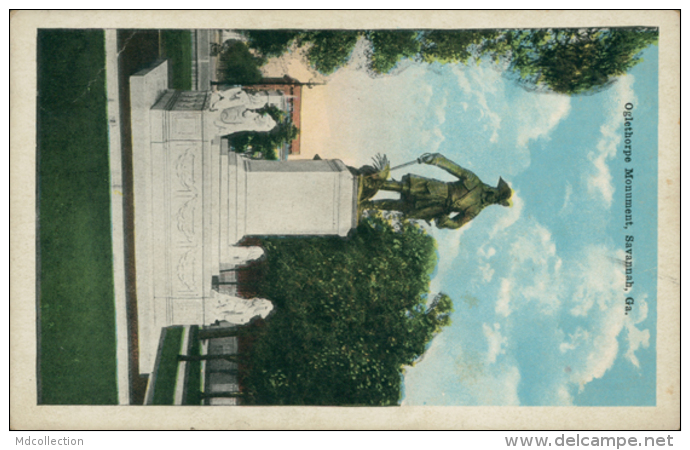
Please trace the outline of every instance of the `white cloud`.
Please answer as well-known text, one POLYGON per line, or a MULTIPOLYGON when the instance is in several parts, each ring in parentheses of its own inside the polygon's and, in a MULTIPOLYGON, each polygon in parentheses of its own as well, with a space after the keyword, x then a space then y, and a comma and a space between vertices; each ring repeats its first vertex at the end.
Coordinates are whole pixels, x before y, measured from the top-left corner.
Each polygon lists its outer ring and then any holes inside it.
MULTIPOLYGON (((639 367, 636 351, 649 345, 650 333, 637 325, 647 317, 647 305, 643 297, 638 293, 634 310, 629 316, 625 316, 623 296, 624 272, 620 260, 624 256, 621 250, 613 251, 601 245, 588 247, 576 256, 571 254, 565 262, 559 255, 551 231, 531 218, 521 216, 512 223, 510 233, 496 233, 489 247, 485 244, 477 250, 478 261, 487 260, 488 248, 495 249, 495 254, 502 256, 492 261, 491 267, 495 270, 498 280, 493 309, 497 317, 513 317, 519 311, 520 319, 533 317, 551 321, 555 327, 578 325, 568 334, 554 340, 552 346, 544 345, 545 358, 553 358, 555 372, 549 376, 558 381, 549 385, 550 393, 541 399, 549 404, 570 404, 572 385, 582 390, 586 384, 597 378, 601 378, 612 366, 619 356, 625 357, 633 364, 639 367), (618 337, 627 329, 627 342, 625 350, 621 354, 618 337)), ((488 362, 495 363, 498 356, 506 353, 505 342, 512 340, 511 334, 526 332, 512 319, 513 326, 505 329, 483 325, 482 330, 489 343, 488 362)), ((477 275, 481 281, 485 269, 479 263, 477 275)))
POLYGON ((503 337, 500 331, 500 323, 494 323, 493 328, 485 323, 482 326, 483 331, 488 343, 488 349, 486 359, 489 364, 495 363, 497 358, 500 354, 505 354, 505 346, 507 339, 503 337))
POLYGON ((648 329, 640 330, 633 326, 627 326, 629 347, 625 355, 627 359, 629 359, 632 364, 639 368, 640 364, 635 352, 642 346, 646 348, 649 346, 650 333, 648 329))
MULTIPOLYGON (((624 306, 621 296, 624 284, 624 277, 622 266, 614 258, 608 257, 613 253, 604 247, 591 247, 586 250, 583 262, 572 275, 579 282, 576 290, 569 300, 574 305, 569 312, 574 316, 586 317, 587 324, 587 333, 581 332, 577 349, 573 354, 573 371, 569 380, 583 389, 584 385, 597 378, 601 378, 612 366, 618 354, 618 336, 623 329, 624 317, 624 306)), ((620 250, 615 256, 621 257, 620 250)))
POLYGON ((576 331, 568 336, 569 338, 569 342, 564 341, 560 344, 559 348, 562 354, 568 351, 575 350, 589 340, 589 332, 580 327, 578 327, 576 331))
POLYGON ((513 205, 508 210, 506 214, 503 214, 493 227, 489 234, 489 238, 493 238, 499 231, 503 231, 512 226, 521 216, 524 205, 524 200, 519 196, 519 191, 515 190, 511 198, 513 205))
MULTIPOLYGON (((547 228, 531 220, 517 221, 515 233, 518 237, 509 244, 510 267, 502 273, 494 307, 495 316, 507 318, 519 310, 521 319, 541 316, 540 322, 549 317, 555 327, 573 327, 572 331, 553 340, 553 346, 544 343, 544 357, 550 359, 555 370, 549 377, 557 382, 549 387, 550 393, 542 399, 546 404, 567 404, 572 400, 570 386, 581 389, 592 380, 603 377, 621 356, 638 368, 641 364, 635 352, 650 345, 650 331, 639 326, 647 317, 648 309, 646 295, 637 293, 634 307, 629 315, 625 315, 624 290, 624 269, 620 262, 624 255, 622 250, 613 251, 602 245, 586 247, 582 253, 564 262, 558 254, 550 232, 547 228), (625 330, 624 351, 620 350, 619 339, 625 330)), ((511 334, 525 332, 524 328, 514 326, 506 329, 491 328, 484 324, 483 331, 490 343, 488 359, 504 353, 504 341, 513 339, 511 334)), ((501 241, 491 244, 498 247, 501 255, 501 241)))
POLYGON ((454 377, 450 379, 456 389, 458 389, 462 399, 460 405, 487 405, 516 406, 520 404, 518 393, 518 388, 521 378, 519 368, 515 365, 500 361, 493 363, 488 363, 485 355, 466 349, 457 355, 454 377))
POLYGON ((650 330, 640 330, 635 326, 647 318, 647 310, 646 295, 638 295, 634 314, 626 315, 623 291, 624 283, 624 270, 619 260, 624 256, 622 249, 614 252, 604 247, 588 247, 581 262, 571 269, 571 283, 577 286, 572 295, 568 300, 568 310, 573 317, 582 318, 582 325, 559 344, 559 349, 572 367, 572 371, 566 382, 572 383, 582 390, 586 384, 597 378, 601 378, 613 366, 620 354, 619 335, 627 329, 627 351, 622 355, 637 367, 641 366, 635 352, 641 347, 649 347, 650 330))
POLYGON ((520 233, 511 246, 510 253, 517 263, 521 264, 527 261, 533 261, 540 264, 546 263, 548 258, 554 256, 556 251, 555 245, 551 240, 551 232, 545 227, 540 224, 535 222, 532 226, 520 233))
POLYGON ((624 259, 623 251, 618 251, 615 258, 611 258, 611 252, 606 249, 592 246, 585 250, 584 265, 580 266, 578 271, 579 281, 571 300, 573 305, 570 313, 575 316, 587 316, 591 308, 598 304, 600 311, 604 311, 613 306, 613 297, 619 298, 624 286, 624 276, 622 268, 616 259, 624 259))
POLYGON ((648 329, 641 330, 634 326, 646 320, 648 313, 648 305, 646 301, 647 295, 643 294, 638 296, 631 312, 627 317, 628 319, 626 324, 628 345, 628 349, 624 356, 634 365, 639 368, 640 364, 635 352, 641 347, 649 348, 650 332, 648 329))
POLYGON ((458 84, 463 92, 471 97, 472 105, 478 109, 478 120, 484 131, 489 131, 491 135, 488 142, 495 143, 498 141, 498 132, 501 127, 501 116, 490 107, 487 95, 495 96, 499 91, 502 92, 504 88, 503 82, 497 72, 487 67, 478 66, 480 67, 473 67, 472 70, 466 70, 457 66, 454 71, 458 79, 458 84))
MULTIPOLYGON (((620 261, 624 253, 599 244, 586 247, 582 251, 560 255, 551 230, 528 215, 522 215, 511 226, 509 233, 498 233, 489 241, 485 240, 471 253, 475 262, 471 290, 467 294, 495 300, 486 304, 487 310, 480 305, 477 313, 483 314, 481 322, 477 323, 465 318, 461 325, 469 334, 452 340, 466 348, 456 359, 457 375, 467 383, 467 389, 462 388, 462 402, 468 404, 507 404, 518 401, 517 391, 511 391, 513 382, 519 379, 519 369, 513 378, 503 378, 499 370, 509 370, 511 364, 531 364, 533 360, 514 362, 522 354, 507 343, 525 341, 525 333, 534 333, 545 368, 540 381, 531 378, 530 386, 539 386, 539 390, 525 396, 532 404, 567 405, 573 404, 573 396, 593 380, 604 377, 614 364, 623 359, 631 364, 631 370, 645 363, 639 356, 641 349, 650 346, 651 332, 642 325, 648 314, 646 295, 635 293, 635 305, 629 315, 625 316, 624 271, 620 261), (491 383, 496 383, 492 392, 473 393, 487 387, 491 383), (508 391, 502 396, 496 391, 505 381, 508 391), (486 339, 475 339, 480 332, 486 339), (551 332, 554 338, 546 337, 551 332)), ((460 240, 438 243, 443 248, 460 249, 460 240)), ((485 238, 490 231, 478 229, 485 238)))
MULTIPOLYGON (((429 404, 454 406, 461 405, 486 405, 519 406, 518 387, 521 379, 520 372, 517 366, 502 359, 494 363, 487 363, 487 354, 475 350, 449 338, 447 334, 443 333, 434 339, 432 346, 433 353, 427 352, 423 361, 418 361, 415 367, 405 367, 405 385, 406 397, 402 405, 412 405, 429 404), (444 370, 439 370, 441 361, 450 359, 456 363, 450 366, 443 365, 444 370)), ((492 334, 494 328, 487 326, 492 334)))
POLYGON ((563 204, 560 211, 559 210, 559 214, 565 214, 569 213, 572 209, 571 198, 573 190, 572 185, 568 182, 566 182, 566 184, 563 204))
POLYGON ((638 293, 633 311, 626 317, 624 307, 624 269, 620 262, 624 255, 622 250, 614 251, 602 245, 591 245, 576 254, 568 254, 565 260, 559 255, 554 237, 549 229, 529 216, 520 215, 511 225, 508 233, 495 232, 490 244, 483 244, 476 250, 477 260, 475 280, 478 286, 487 286, 483 281, 487 277, 489 253, 492 249, 491 267, 495 301, 492 307, 495 317, 508 320, 511 326, 499 329, 483 323, 482 330, 489 344, 487 362, 491 364, 500 362, 499 354, 511 357, 504 344, 518 338, 514 334, 528 332, 518 324, 524 319, 553 324, 554 330, 564 328, 572 331, 555 335, 551 343, 542 343, 544 357, 553 362, 553 372, 544 373, 553 381, 547 383, 550 392, 538 400, 550 404, 570 404, 573 388, 583 389, 592 380, 603 377, 621 356, 637 367, 641 364, 636 355, 640 348, 649 347, 650 331, 638 326, 647 316, 647 304, 643 296, 638 293), (624 330, 624 345, 618 344, 624 330))
MULTIPOLYGON (((590 195, 595 196, 598 192, 607 208, 611 206, 613 195, 615 189, 611 183, 612 177, 607 163, 608 157, 608 152, 604 151, 600 151, 599 153, 591 152, 588 155, 588 159, 593 163, 595 170, 595 174, 588 177, 588 191, 590 195)), ((615 146, 620 141, 620 137, 615 136, 613 145, 615 146)), ((606 132, 605 127, 602 127, 602 135, 606 132)))
POLYGON ((481 404, 489 405, 512 406, 519 406, 520 402, 518 394, 518 387, 521 377, 518 367, 514 366, 502 367, 494 378, 492 383, 488 383, 483 392, 477 393, 483 398, 481 404))
POLYGON ((454 262, 460 252, 462 237, 472 226, 472 221, 458 230, 444 230, 434 229, 430 230, 432 235, 436 239, 438 248, 443 250, 439 252, 439 259, 437 268, 437 272, 431 283, 431 289, 437 291, 442 291, 448 276, 453 276, 451 270, 454 266, 454 262))
POLYGON ((496 249, 492 246, 488 246, 488 248, 483 244, 477 251, 477 256, 479 257, 477 266, 481 274, 481 279, 483 283, 489 283, 492 281, 495 271, 491 264, 488 260, 492 258, 496 253, 496 249))
MULTIPOLYGON (((522 201, 518 195, 515 207, 515 212, 501 218, 497 224, 488 234, 492 244, 489 250, 479 249, 478 256, 485 259, 489 251, 499 256, 492 264, 495 273, 500 275, 500 284, 495 294, 496 302, 493 310, 498 316, 507 317, 518 309, 529 308, 531 312, 539 314, 553 314, 559 307, 562 275, 561 271, 562 261, 558 254, 550 231, 530 217, 521 217, 522 201), (529 302, 536 304, 528 306, 529 302)), ((479 269, 480 278, 485 276, 480 264, 479 269)))
POLYGON ((566 406, 570 406, 574 403, 571 395, 566 386, 562 385, 557 387, 556 395, 557 399, 556 405, 566 406))
POLYGON ((494 246, 489 245, 487 249, 487 244, 480 246, 477 251, 477 255, 483 259, 489 259, 495 255, 496 254, 496 250, 494 246))
POLYGON ((511 313, 510 304, 511 293, 513 288, 513 280, 509 278, 502 278, 501 281, 499 293, 498 300, 496 304, 495 309, 496 314, 502 315, 503 317, 507 317, 511 313))
POLYGON ((612 178, 608 162, 614 158, 621 143, 623 128, 623 105, 628 102, 637 102, 633 89, 634 79, 633 75, 625 75, 620 77, 613 89, 611 89, 607 102, 609 106, 607 113, 607 122, 600 127, 601 136, 594 151, 588 152, 588 158, 592 164, 592 172, 586 178, 588 192, 592 197, 600 199, 606 208, 610 208, 615 190, 612 184, 612 178))
POLYGON ((485 283, 490 283, 493 278, 495 271, 488 262, 487 264, 479 265, 479 270, 481 271, 482 277, 482 281, 485 283))
POLYGON ((425 149, 425 152, 431 153, 435 153, 439 148, 445 139, 445 137, 440 127, 436 126, 428 130, 421 130, 419 133, 419 138, 421 146, 425 149))
POLYGON ((449 135, 443 146, 444 150, 464 166, 474 171, 485 181, 496 179, 501 176, 510 178, 524 171, 530 164, 531 155, 529 145, 533 141, 547 138, 568 115, 570 110, 570 97, 554 95, 544 96, 515 89, 490 62, 477 65, 450 67, 457 80, 456 91, 448 90, 449 99, 446 113, 454 115, 453 128, 449 127, 450 117, 442 130, 449 135))
POLYGON ((448 102, 448 98, 444 97, 442 101, 436 105, 433 111, 436 117, 439 124, 439 125, 444 123, 446 119, 446 109, 448 102))
POLYGON ((570 111, 570 100, 569 96, 561 95, 540 95, 532 93, 526 93, 518 104, 518 110, 515 115, 519 123, 517 138, 517 144, 520 146, 527 146, 530 140, 536 140, 542 137, 546 137, 563 119, 567 117, 570 111))

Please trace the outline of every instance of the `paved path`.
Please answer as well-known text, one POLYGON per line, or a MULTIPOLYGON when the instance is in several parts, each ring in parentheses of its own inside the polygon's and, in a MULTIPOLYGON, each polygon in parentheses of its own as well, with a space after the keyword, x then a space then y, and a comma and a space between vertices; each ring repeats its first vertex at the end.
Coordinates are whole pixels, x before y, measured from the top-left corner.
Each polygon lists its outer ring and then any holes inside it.
POLYGON ((121 405, 130 403, 129 380, 129 362, 127 316, 127 302, 125 278, 126 266, 124 236, 123 181, 119 94, 118 67, 117 31, 109 28, 105 33, 106 55, 106 74, 107 112, 109 124, 109 134, 111 213, 113 256, 114 296, 115 300, 116 324, 118 401, 121 405))
MULTIPOLYGON (((118 48, 118 30, 105 30, 106 52, 106 72, 107 110, 109 126, 110 178, 114 290, 116 322, 118 399, 120 404, 142 404, 147 379, 140 376, 137 325, 138 320, 136 296, 134 292, 134 263, 132 256, 134 243, 132 218, 133 214, 131 193, 132 185, 130 112, 128 79, 133 72, 152 63, 159 57, 159 38, 153 30, 122 33, 120 47, 118 48)), ((210 89, 210 81, 215 69, 215 58, 210 56, 210 43, 218 40, 219 33, 214 30, 196 30, 195 49, 196 89, 205 90, 210 89)))
POLYGON ((213 30, 203 29, 193 30, 195 52, 194 50, 195 59, 192 63, 194 68, 193 72, 194 76, 193 89, 202 91, 210 89, 211 73, 211 64, 210 47, 213 30))
POLYGON ((135 245, 134 218, 133 173, 131 120, 130 76, 144 68, 149 67, 160 59, 160 34, 158 30, 118 30, 118 60, 120 120, 124 190, 125 251, 127 260, 125 278, 127 290, 127 313, 129 360, 130 404, 143 405, 149 375, 140 375, 139 364, 138 308, 136 293, 136 266, 134 258, 135 245))

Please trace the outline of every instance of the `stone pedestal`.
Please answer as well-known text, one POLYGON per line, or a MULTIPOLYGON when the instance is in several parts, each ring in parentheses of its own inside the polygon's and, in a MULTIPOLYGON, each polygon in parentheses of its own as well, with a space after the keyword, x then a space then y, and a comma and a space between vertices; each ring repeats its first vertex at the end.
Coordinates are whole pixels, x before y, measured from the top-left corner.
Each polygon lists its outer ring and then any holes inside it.
POLYGON ((221 183, 221 243, 220 262, 230 261, 227 254, 234 244, 246 236, 289 235, 333 235, 346 236, 356 224, 356 179, 340 160, 255 161, 224 151, 221 160, 228 159, 227 184, 224 178, 221 183), (227 203, 224 201, 227 188, 227 203))
POLYGON ((306 161, 252 161, 228 151, 213 125, 214 113, 207 111, 211 93, 203 91, 182 92, 167 90, 167 64, 163 63, 155 68, 132 76, 130 80, 131 91, 135 214, 135 245, 140 371, 148 374, 153 368, 161 328, 172 325, 205 324, 213 277, 235 264, 234 245, 245 236, 288 235, 346 235, 356 224, 356 179, 339 160, 306 161))

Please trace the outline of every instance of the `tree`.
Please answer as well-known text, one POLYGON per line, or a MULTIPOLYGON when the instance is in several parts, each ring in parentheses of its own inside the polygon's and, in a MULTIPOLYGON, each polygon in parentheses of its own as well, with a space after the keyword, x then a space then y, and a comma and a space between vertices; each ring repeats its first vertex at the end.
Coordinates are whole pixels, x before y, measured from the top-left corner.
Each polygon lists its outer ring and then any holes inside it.
POLYGON ((452 301, 445 294, 428 299, 430 276, 436 265, 435 241, 419 227, 407 221, 400 222, 397 227, 379 216, 363 219, 348 240, 335 237, 267 238, 261 240, 268 256, 260 295, 273 301, 276 306, 275 314, 262 327, 255 330, 256 339, 250 355, 248 376, 243 381, 250 402, 257 404, 330 405, 395 405, 400 401, 403 366, 413 364, 423 354, 434 335, 449 324, 452 301))
POLYGON ((430 63, 437 62, 442 64, 451 63, 460 63, 464 64, 468 63, 471 59, 476 58, 484 52, 483 47, 500 36, 500 32, 493 30, 436 30, 423 33, 420 54, 420 59, 425 62, 430 63))
POLYGON ((597 92, 604 89, 635 65, 641 61, 640 52, 658 40, 658 30, 650 28, 589 28, 583 29, 485 30, 432 31, 424 34, 421 55, 424 62, 465 63, 487 57, 501 65, 507 74, 528 89, 572 95, 597 92))
POLYGON ((243 30, 242 33, 247 37, 249 47, 256 51, 265 58, 278 57, 287 52, 297 37, 303 35, 303 32, 290 30, 243 30))
POLYGON ((306 57, 309 64, 322 74, 330 74, 347 63, 362 32, 358 31, 337 30, 296 31, 290 30, 243 30, 242 33, 247 37, 249 46, 263 58, 278 57, 290 50, 294 43, 297 48, 306 48, 306 57))
POLYGON ((519 83, 529 89, 573 95, 597 92, 611 85, 617 77, 624 74, 631 68, 641 61, 640 52, 658 41, 658 30, 650 28, 610 28, 604 29, 589 28, 579 29, 508 30, 501 33, 496 39, 485 46, 481 51, 497 61, 501 59, 507 61, 507 72, 513 75, 519 83))
POLYGON ((306 56, 311 65, 318 71, 323 74, 327 75, 332 73, 347 63, 353 51, 361 32, 355 31, 339 31, 326 30, 322 31, 314 31, 306 32, 300 39, 300 46, 308 45, 306 56))
POLYGON ((421 50, 420 32, 405 30, 396 31, 384 30, 379 31, 371 31, 366 34, 367 39, 371 42, 371 50, 369 56, 369 70, 377 74, 382 74, 390 72, 397 64, 402 59, 414 58, 421 50))
POLYGON ((253 55, 250 51, 246 44, 240 41, 228 41, 224 45, 219 57, 219 70, 220 82, 226 84, 256 84, 263 78, 259 68, 267 61, 262 57, 253 55))
POLYGON ((533 29, 477 30, 436 30, 314 31, 292 32, 282 31, 272 38, 269 31, 263 31, 260 39, 250 40, 250 45, 266 57, 281 54, 294 45, 307 48, 306 56, 310 64, 321 73, 330 74, 347 63, 358 39, 363 38, 369 42, 367 71, 373 76, 390 72, 401 60, 410 59, 420 62, 446 64, 467 64, 487 58, 494 61, 512 78, 527 89, 573 95, 598 92, 641 61, 640 52, 658 41, 658 28, 631 28, 533 29))

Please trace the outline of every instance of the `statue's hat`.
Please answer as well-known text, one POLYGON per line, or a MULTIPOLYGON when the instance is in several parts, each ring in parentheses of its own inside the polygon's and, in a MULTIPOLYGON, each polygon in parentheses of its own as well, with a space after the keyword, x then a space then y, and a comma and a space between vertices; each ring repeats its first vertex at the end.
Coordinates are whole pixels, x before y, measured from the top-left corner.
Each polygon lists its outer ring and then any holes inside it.
POLYGON ((509 205, 509 201, 511 197, 513 192, 507 182, 500 177, 499 176, 499 181, 497 186, 498 194, 498 203, 505 205, 509 205))

